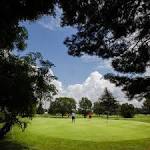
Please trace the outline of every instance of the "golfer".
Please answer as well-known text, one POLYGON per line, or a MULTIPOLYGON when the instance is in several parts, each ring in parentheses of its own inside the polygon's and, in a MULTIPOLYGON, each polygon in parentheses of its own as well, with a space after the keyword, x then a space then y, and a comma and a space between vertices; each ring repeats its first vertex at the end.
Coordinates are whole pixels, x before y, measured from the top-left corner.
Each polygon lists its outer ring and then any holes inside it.
POLYGON ((72 115, 72 123, 75 123, 75 119, 76 115, 73 111, 71 117, 72 115))

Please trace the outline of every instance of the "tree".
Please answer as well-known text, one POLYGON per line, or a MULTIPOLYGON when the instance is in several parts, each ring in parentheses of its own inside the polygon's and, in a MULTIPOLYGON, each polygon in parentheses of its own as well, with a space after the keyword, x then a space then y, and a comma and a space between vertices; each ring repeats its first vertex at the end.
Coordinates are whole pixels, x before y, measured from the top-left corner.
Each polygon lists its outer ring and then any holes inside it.
POLYGON ((136 107, 134 109, 135 114, 145 114, 144 110, 141 106, 140 108, 136 107))
POLYGON ((144 113, 146 114, 150 114, 150 99, 146 99, 143 103, 143 107, 142 108, 144 113))
POLYGON ((87 113, 91 111, 92 103, 88 98, 84 97, 82 97, 82 98, 79 102, 79 107, 80 111, 84 116, 85 118, 87 114, 87 113))
POLYGON ((120 113, 122 117, 127 118, 133 118, 135 114, 134 106, 132 104, 124 103, 126 104, 122 104, 121 107, 120 113))
POLYGON ((71 0, 67 1, 63 0, 39 0, 38 2, 33 0, 30 1, 26 0, 17 0, 13 2, 6 0, 2 0, 0 3, 0 12, 1 16, 0 33, 1 40, 0 45, 0 49, 5 49, 12 50, 13 48, 17 48, 21 50, 26 47, 25 40, 28 38, 27 31, 20 23, 22 21, 33 21, 37 19, 43 15, 50 15, 55 16, 56 11, 55 7, 57 6, 62 9, 62 14, 61 18, 62 26, 72 26, 77 28, 77 32, 71 38, 66 38, 65 43, 69 49, 68 53, 73 56, 81 56, 85 54, 94 55, 101 57, 105 59, 111 58, 113 68, 118 72, 125 74, 124 76, 118 75, 109 74, 105 77, 118 86, 122 86, 122 88, 131 99, 135 96, 149 98, 150 96, 150 85, 148 84, 150 81, 150 76, 139 76, 145 72, 147 67, 149 67, 150 54, 149 51, 150 34, 149 27, 150 22, 149 13, 150 6, 149 1, 143 0, 144 1, 139 0, 135 1, 135 0, 91 0, 86 1, 78 0, 71 0), (136 74, 136 77, 131 75, 136 74), (137 88, 142 86, 144 88, 137 88))
POLYGON ((106 89, 105 87, 104 92, 100 98, 99 99, 100 102, 102 107, 104 110, 104 111, 107 115, 107 120, 109 116, 110 115, 114 113, 116 113, 118 107, 118 103, 117 102, 110 91, 108 91, 107 87, 106 89))
POLYGON ((122 86, 123 91, 125 91, 128 97, 131 99, 134 97, 143 98, 143 97, 148 98, 150 97, 150 76, 145 76, 144 73, 150 64, 150 17, 149 13, 150 9, 150 5, 149 1, 145 0, 141 1, 142 0, 91 0, 87 1, 75 0, 69 1, 63 1, 63 25, 69 25, 77 27, 77 32, 71 37, 66 38, 65 43, 68 48, 68 52, 70 55, 79 57, 85 54, 98 56, 104 59, 112 59, 112 66, 116 72, 122 73, 119 75, 109 74, 105 77, 118 86, 122 86), (71 3, 73 7, 69 7, 71 3))
MULTIPOLYGON (((37 103, 40 96, 38 91, 46 92, 55 93, 56 89, 53 84, 48 84, 45 82, 48 71, 48 68, 51 68, 53 65, 47 61, 43 60, 37 56, 39 54, 33 55, 35 54, 30 54, 22 58, 15 55, 10 51, 15 50, 13 49, 24 50, 26 47, 26 42, 28 35, 26 28, 21 25, 21 21, 31 20, 33 21, 37 19, 41 16, 45 14, 53 14, 54 6, 55 2, 47 0, 48 1, 42 0, 38 1, 30 0, 32 1, 24 0, 26 1, 18 0, 14 1, 2 0, 0 3, 0 18, 1 16, 0 31, 0 81, 1 86, 0 93, 0 109, 2 113, 3 113, 5 117, 2 128, 0 128, 0 139, 12 128, 13 124, 18 123, 22 128, 26 128, 26 123, 19 120, 20 117, 27 117, 31 118, 34 114, 37 103), (49 65, 49 67, 45 64, 49 65)), ((51 80, 55 78, 51 76, 51 80)))
POLYGON ((104 109, 100 101, 96 101, 98 102, 94 102, 93 108, 93 112, 98 115, 103 114, 104 113, 104 109))
POLYGON ((56 88, 51 82, 54 78, 54 76, 49 74, 48 71, 53 65, 50 61, 45 61, 37 52, 36 54, 30 53, 28 56, 20 57, 16 55, 11 51, 15 50, 24 50, 26 47, 26 41, 28 37, 28 33, 26 29, 21 22, 24 21, 34 21, 43 15, 54 15, 55 0, 42 0, 36 1, 32 0, 30 1, 26 0, 22 1, 23 0, 17 0, 13 2, 6 0, 2 0, 0 3, 0 15, 1 19, 0 28, 0 79, 1 86, 0 93, 0 111, 5 115, 4 126, 0 130, 0 139, 8 132, 9 132, 14 123, 18 123, 22 128, 26 128, 26 123, 19 120, 18 118, 23 117, 27 117, 31 118, 34 115, 36 106, 38 102, 45 94, 50 93, 51 96, 56 94, 56 88), (49 80, 46 80, 48 76, 49 80))
POLYGON ((22 51, 26 46, 26 41, 28 37, 28 34, 26 28, 20 24, 21 21, 25 21, 29 20, 30 21, 34 21, 38 19, 42 16, 45 15, 54 15, 54 9, 56 2, 55 0, 37 0, 39 1, 31 0, 23 0, 25 1, 19 0, 12 1, 6 0, 1 0, 0 3, 0 16, 1 20, 0 27, 0 38, 1 36, 0 49, 14 50, 12 49, 16 48, 22 51))
POLYGON ((44 114, 45 111, 42 105, 43 105, 42 102, 40 102, 37 108, 36 113, 39 114, 44 114))
POLYGON ((76 102, 73 98, 65 97, 58 97, 60 98, 56 98, 56 100, 52 102, 51 102, 49 110, 49 113, 56 114, 56 113, 60 113, 62 116, 62 117, 67 113, 69 114, 70 113, 76 109, 76 102))
POLYGON ((26 128, 26 123, 21 121, 20 118, 29 117, 27 118, 32 118, 36 110, 36 106, 38 103, 40 95, 40 91, 44 92, 48 92, 55 96, 56 92, 56 88, 51 82, 49 83, 46 81, 48 75, 52 82, 55 78, 53 75, 49 74, 49 69, 54 65, 49 62, 44 60, 40 54, 41 53, 31 53, 26 56, 22 57, 16 56, 9 52, 5 51, 0 51, 0 81, 1 85, 0 94, 0 108, 1 112, 5 115, 5 119, 4 120, 3 125, 0 129, 0 138, 3 138, 6 133, 10 131, 12 127, 15 123, 19 124, 22 129, 26 128))
MULTIPOLYGON (((130 98, 132 98, 136 96, 141 97, 150 98, 150 76, 141 76, 149 65, 150 56, 149 49, 150 30, 149 29, 150 20, 149 15, 150 4, 149 1, 143 0, 144 1, 136 0, 90 0, 86 1, 80 0, 68 0, 70 1, 62 0, 40 0, 36 1, 32 0, 14 0, 16 1, 0 0, 0 15, 1 19, 0 28, 0 50, 4 52, 5 51, 11 51, 14 49, 24 50, 26 46, 26 40, 28 36, 27 30, 22 26, 20 22, 25 21, 33 21, 38 19, 43 15, 55 15, 56 11, 55 6, 59 6, 62 10, 62 14, 61 18, 62 26, 69 25, 77 28, 77 33, 70 38, 65 39, 65 43, 69 49, 68 54, 75 56, 80 56, 84 54, 95 55, 102 58, 106 59, 111 58, 113 68, 118 72, 124 73, 126 75, 121 76, 110 74, 105 77, 118 86, 122 86, 123 89, 130 98), (132 75, 136 74, 136 76, 132 75)), ((3 81, 4 77, 2 76, 0 80, 3 81)), ((8 95, 7 97, 2 99, 8 99, 8 95)), ((5 80, 7 85, 8 80, 5 80)), ((2 94, 0 96, 3 96, 3 92, 2 94)), ((20 67, 18 64, 18 68, 20 67)), ((10 68, 10 72, 12 71, 10 68)), ((14 81, 12 80, 10 83, 14 81)))

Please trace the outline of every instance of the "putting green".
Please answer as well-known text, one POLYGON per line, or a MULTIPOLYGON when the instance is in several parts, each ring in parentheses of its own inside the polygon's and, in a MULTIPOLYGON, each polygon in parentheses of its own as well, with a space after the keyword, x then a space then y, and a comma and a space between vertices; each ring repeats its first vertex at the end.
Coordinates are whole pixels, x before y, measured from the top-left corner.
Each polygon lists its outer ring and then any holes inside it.
POLYGON ((46 139, 50 138, 67 139, 74 140, 100 142, 113 141, 117 141, 136 140, 150 138, 150 124, 148 123, 141 122, 128 120, 110 120, 98 119, 100 118, 94 119, 94 118, 90 120, 88 119, 76 119, 76 123, 74 124, 72 123, 70 119, 62 119, 42 118, 34 118, 30 125, 29 126, 24 133, 21 133, 21 136, 28 136, 33 135, 42 137, 46 139))

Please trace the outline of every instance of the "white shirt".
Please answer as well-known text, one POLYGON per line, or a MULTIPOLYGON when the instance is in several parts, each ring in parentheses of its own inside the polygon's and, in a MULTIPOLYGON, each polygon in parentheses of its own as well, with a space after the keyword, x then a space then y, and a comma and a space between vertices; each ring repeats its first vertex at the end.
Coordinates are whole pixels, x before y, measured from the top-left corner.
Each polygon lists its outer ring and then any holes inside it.
POLYGON ((72 113, 72 117, 75 117, 75 113, 72 113))

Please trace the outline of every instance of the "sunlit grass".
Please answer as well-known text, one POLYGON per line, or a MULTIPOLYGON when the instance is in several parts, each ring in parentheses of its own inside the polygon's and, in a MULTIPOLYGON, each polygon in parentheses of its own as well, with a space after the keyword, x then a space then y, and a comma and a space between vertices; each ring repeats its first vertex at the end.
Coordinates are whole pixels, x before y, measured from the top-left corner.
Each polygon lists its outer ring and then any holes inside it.
POLYGON ((138 116, 133 119, 123 120, 118 119, 118 120, 111 119, 107 121, 108 120, 100 118, 84 119, 85 118, 76 119, 76 123, 73 125, 70 119, 52 118, 44 118, 38 117, 34 118, 29 125, 25 132, 21 132, 17 127, 13 128, 12 132, 6 137, 6 139, 0 142, 0 149, 9 150, 23 149, 46 150, 98 150, 96 149, 103 150, 150 150, 150 122, 150 116, 138 116))

